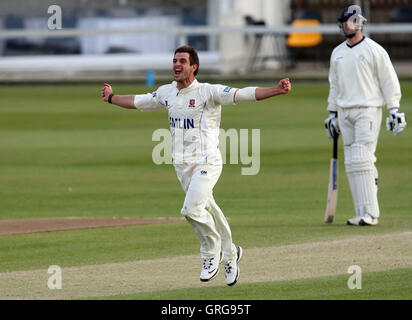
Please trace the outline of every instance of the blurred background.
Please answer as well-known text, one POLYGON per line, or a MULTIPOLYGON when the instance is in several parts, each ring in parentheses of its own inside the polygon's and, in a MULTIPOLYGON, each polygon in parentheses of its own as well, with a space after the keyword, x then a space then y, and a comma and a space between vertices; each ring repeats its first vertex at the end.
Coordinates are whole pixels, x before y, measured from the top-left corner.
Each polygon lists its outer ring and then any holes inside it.
POLYGON ((178 45, 189 44, 198 50, 200 58, 200 77, 249 79, 286 74, 307 79, 326 79, 331 51, 344 40, 336 21, 343 7, 355 3, 362 7, 368 21, 365 32, 368 36, 377 41, 388 51, 401 79, 412 77, 412 0, 254 0, 195 0, 37 0, 33 1, 3 0, 0 4, 0 81, 4 83, 16 82, 97 81, 108 79, 117 79, 127 81, 147 81, 148 73, 157 80, 169 79, 173 52, 178 45), (54 4, 61 9, 59 19, 58 12, 49 9, 54 4), (293 27, 307 27, 312 28, 305 33, 293 27), (58 26, 60 17, 60 28, 52 29, 49 24, 58 26))

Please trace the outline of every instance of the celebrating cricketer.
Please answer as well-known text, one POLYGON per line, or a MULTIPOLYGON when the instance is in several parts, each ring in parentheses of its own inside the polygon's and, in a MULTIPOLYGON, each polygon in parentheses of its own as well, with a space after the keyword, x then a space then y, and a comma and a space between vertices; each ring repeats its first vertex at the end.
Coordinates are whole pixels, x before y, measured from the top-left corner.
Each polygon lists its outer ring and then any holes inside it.
POLYGON ((176 49, 173 58, 173 69, 174 81, 170 84, 161 86, 153 93, 133 95, 116 95, 109 84, 105 84, 101 91, 101 95, 103 100, 121 107, 131 109, 138 109, 142 111, 167 110, 172 138, 172 158, 177 177, 186 195, 182 206, 181 213, 193 228, 200 241, 200 254, 203 261, 200 277, 200 281, 211 281, 218 273, 220 264, 224 264, 226 284, 230 286, 235 285, 239 278, 239 268, 238 263, 242 256, 242 248, 233 244, 231 230, 227 221, 222 211, 216 203, 213 196, 213 189, 219 178, 222 171, 222 157, 218 148, 221 113, 221 106, 246 101, 256 101, 283 94, 287 94, 291 89, 290 79, 281 79, 277 86, 264 88, 256 87, 235 88, 217 84, 200 83, 195 79, 199 69, 199 60, 196 50, 189 46, 183 46, 176 49))

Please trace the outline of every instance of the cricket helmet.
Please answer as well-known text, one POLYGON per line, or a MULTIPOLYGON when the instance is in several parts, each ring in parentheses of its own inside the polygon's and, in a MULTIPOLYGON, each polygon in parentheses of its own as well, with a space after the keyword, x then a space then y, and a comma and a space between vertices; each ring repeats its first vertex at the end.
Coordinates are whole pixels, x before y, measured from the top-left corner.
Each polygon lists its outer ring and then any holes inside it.
POLYGON ((360 6, 356 5, 350 5, 352 6, 345 7, 342 11, 340 16, 338 19, 339 23, 341 24, 349 20, 353 22, 354 21, 356 20, 356 26, 360 28, 367 20, 364 16, 364 15, 360 6))

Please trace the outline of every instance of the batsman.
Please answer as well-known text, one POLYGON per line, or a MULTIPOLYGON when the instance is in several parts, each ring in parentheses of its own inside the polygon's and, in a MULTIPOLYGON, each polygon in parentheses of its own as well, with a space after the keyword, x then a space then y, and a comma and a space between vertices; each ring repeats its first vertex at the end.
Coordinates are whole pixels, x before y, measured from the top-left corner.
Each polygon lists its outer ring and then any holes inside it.
POLYGON ((219 178, 222 170, 222 158, 218 146, 222 105, 236 104, 243 101, 256 101, 288 93, 291 89, 290 79, 282 79, 276 86, 263 88, 257 87, 234 88, 217 84, 201 83, 197 81, 196 76, 199 70, 199 59, 196 51, 191 46, 182 46, 175 50, 172 66, 174 79, 172 83, 161 86, 153 93, 133 95, 122 95, 114 94, 111 86, 107 84, 101 89, 101 97, 105 101, 124 108, 144 111, 167 110, 170 129, 172 136, 172 158, 177 177, 186 195, 182 206, 181 213, 193 228, 200 241, 200 253, 203 264, 200 275, 200 281, 210 281, 218 274, 220 262, 224 265, 226 284, 230 286, 236 284, 239 278, 239 262, 242 256, 242 248, 233 244, 231 230, 227 220, 222 211, 216 203, 213 196, 213 189, 219 178))
POLYGON ((401 93, 399 81, 389 56, 383 47, 371 39, 363 35, 363 25, 367 21, 359 5, 352 5, 343 9, 338 21, 346 40, 333 50, 330 60, 329 81, 330 87, 327 110, 331 113, 325 121, 325 125, 328 136, 332 139, 341 133, 344 146, 345 169, 352 195, 356 216, 347 220, 348 225, 377 225, 380 214, 378 199, 378 172, 375 166, 376 159, 375 155, 382 118, 382 109, 386 106, 389 112, 389 116, 386 120, 386 126, 396 137, 406 128, 406 121, 405 114, 399 112, 401 93))

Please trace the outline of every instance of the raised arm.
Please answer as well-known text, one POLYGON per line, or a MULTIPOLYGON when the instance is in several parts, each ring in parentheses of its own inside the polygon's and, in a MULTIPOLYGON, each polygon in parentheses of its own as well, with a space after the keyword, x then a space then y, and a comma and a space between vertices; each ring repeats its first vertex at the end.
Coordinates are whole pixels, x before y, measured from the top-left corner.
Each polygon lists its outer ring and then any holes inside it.
POLYGON ((266 99, 275 96, 283 94, 287 94, 291 89, 291 84, 289 78, 286 78, 279 81, 278 85, 273 87, 247 87, 242 89, 238 89, 235 94, 235 102, 246 101, 257 101, 266 99))
POLYGON ((131 109, 135 109, 136 108, 134 104, 135 95, 115 95, 114 96, 112 87, 109 84, 105 83, 103 88, 101 90, 101 95, 102 99, 106 102, 109 102, 123 108, 131 109), (112 95, 110 101, 109 100, 110 95, 112 95))
POLYGON ((286 94, 291 90, 291 84, 289 78, 285 78, 285 79, 280 80, 277 86, 264 88, 260 87, 256 88, 255 95, 257 101, 260 100, 266 99, 271 97, 279 95, 286 94))

